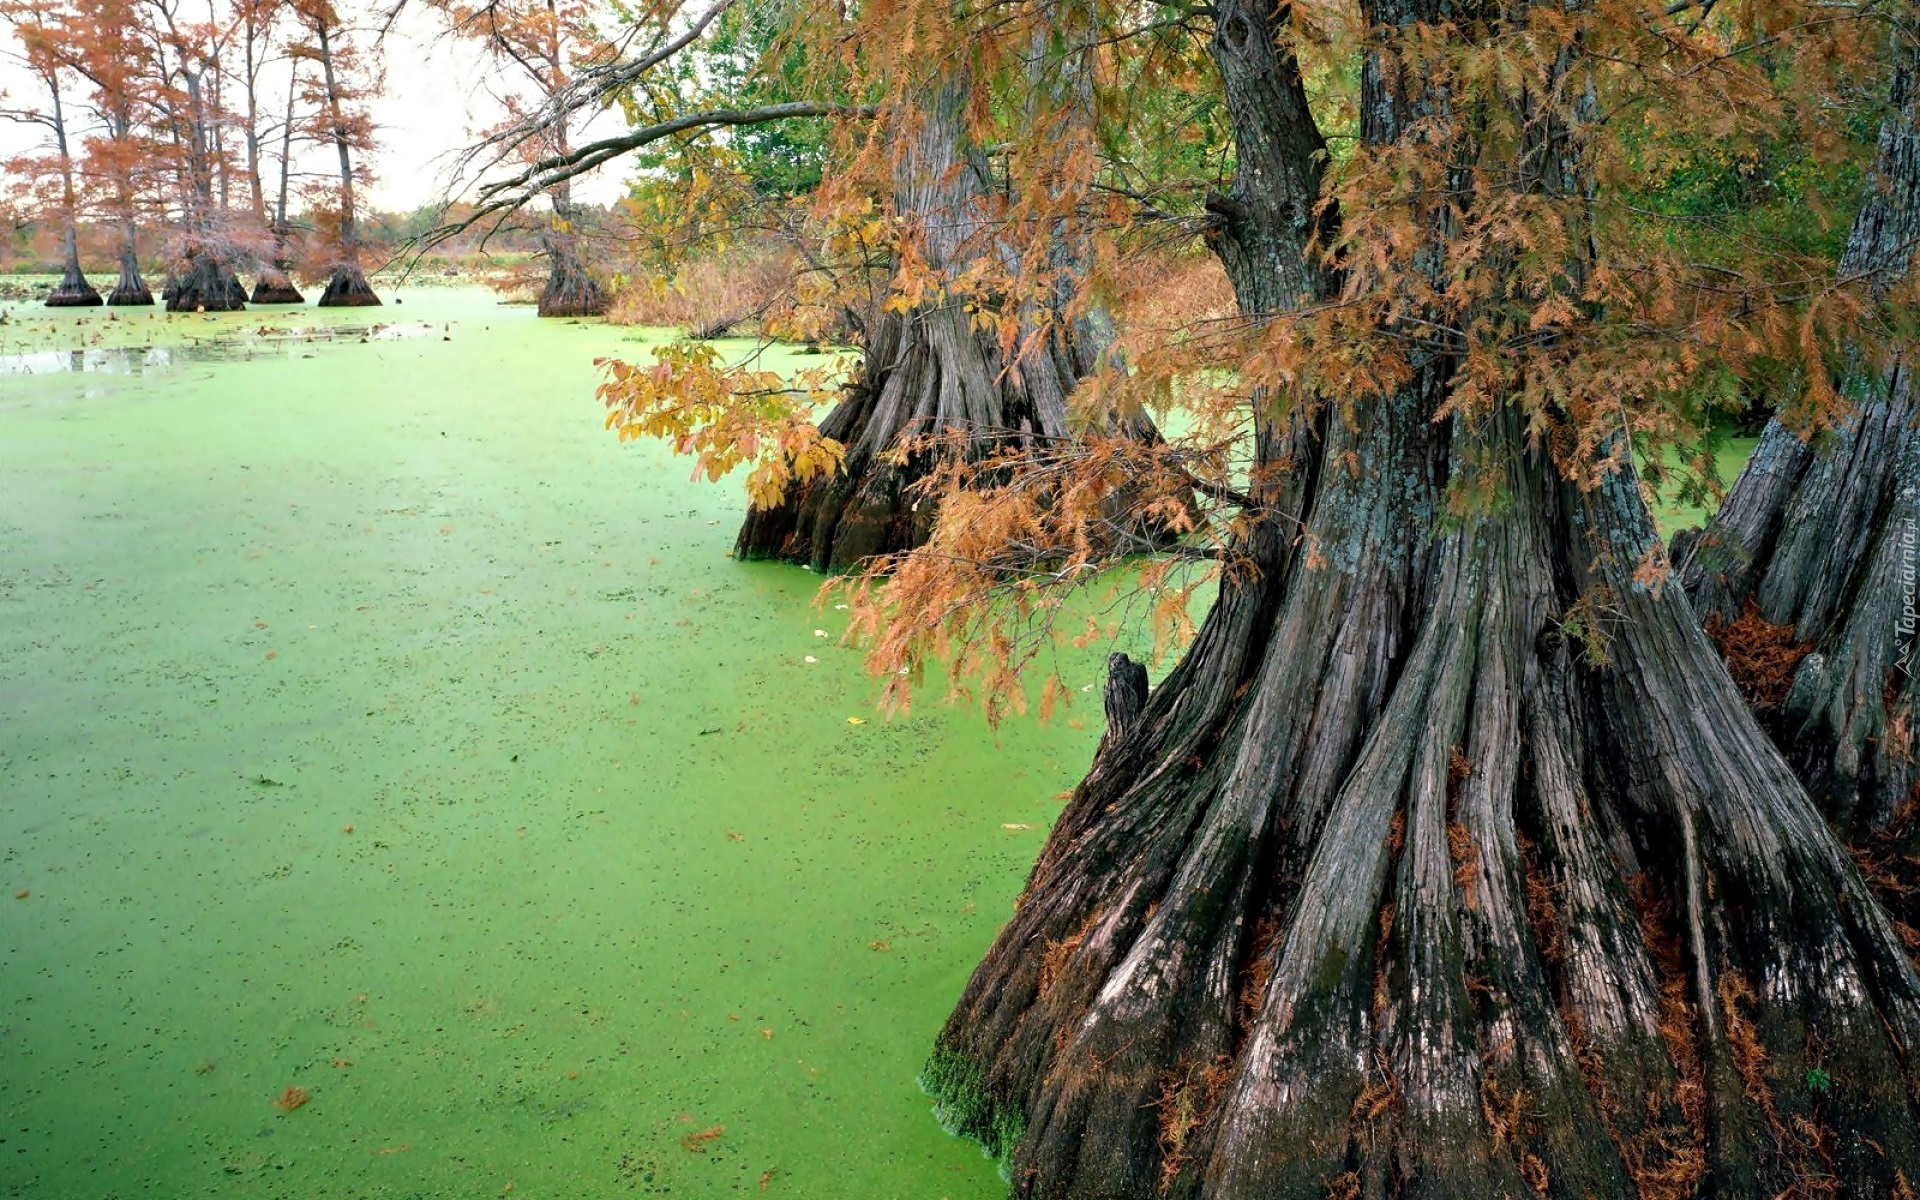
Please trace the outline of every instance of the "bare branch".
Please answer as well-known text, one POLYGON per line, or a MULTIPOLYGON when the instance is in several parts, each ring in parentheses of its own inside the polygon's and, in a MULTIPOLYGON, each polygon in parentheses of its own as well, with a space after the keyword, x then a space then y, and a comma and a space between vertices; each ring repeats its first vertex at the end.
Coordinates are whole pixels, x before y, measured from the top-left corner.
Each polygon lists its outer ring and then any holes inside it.
POLYGON ((426 240, 429 246, 439 244, 490 217, 510 215, 558 183, 578 177, 626 153, 676 135, 707 132, 719 128, 755 125, 790 119, 829 116, 871 118, 877 114, 877 107, 810 101, 799 101, 742 109, 718 109, 691 113, 586 144, 564 154, 542 159, 516 175, 482 186, 479 192, 480 202, 468 218, 433 231, 426 240))

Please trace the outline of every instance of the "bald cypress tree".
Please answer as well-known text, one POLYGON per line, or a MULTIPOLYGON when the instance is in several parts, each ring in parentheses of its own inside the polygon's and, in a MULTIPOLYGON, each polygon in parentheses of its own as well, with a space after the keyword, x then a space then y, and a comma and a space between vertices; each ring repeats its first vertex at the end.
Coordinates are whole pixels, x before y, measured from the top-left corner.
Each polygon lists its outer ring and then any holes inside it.
POLYGON ((1765 428, 1752 459, 1707 530, 1677 539, 1675 555, 1693 605, 1737 659, 1763 657, 1747 665, 1768 727, 1801 776, 1843 829, 1864 834, 1906 823, 1920 777, 1911 730, 1916 712, 1913 599, 1917 525, 1920 521, 1920 409, 1914 394, 1912 327, 1901 315, 1911 302, 1913 253, 1920 230, 1920 37, 1905 25, 1894 32, 1891 92, 1863 202, 1851 231, 1839 272, 1844 279, 1864 280, 1894 323, 1890 350, 1854 347, 1841 365, 1840 389, 1850 408, 1832 429, 1796 430, 1777 418, 1765 428))
POLYGON ((1738 1197, 1911 1195, 1920 1158, 1920 975, 1854 862, 1728 675, 1667 560, 1634 473, 1632 442, 1715 337, 1759 337, 1754 296, 1690 275, 1686 258, 1623 235, 1605 189, 1620 167, 1621 113, 1733 130, 1781 73, 1740 51, 1789 54, 1813 10, 1364 1, 1358 25, 1357 152, 1336 164, 1300 66, 1298 12, 1227 0, 1212 8, 1212 51, 1235 130, 1235 182, 1212 200, 1212 240, 1257 336, 1237 366, 1256 458, 1217 600, 1182 661, 1102 746, 1054 829, 1012 917, 967 985, 923 1077, 956 1125, 1006 1156, 1020 1197, 1738 1197))

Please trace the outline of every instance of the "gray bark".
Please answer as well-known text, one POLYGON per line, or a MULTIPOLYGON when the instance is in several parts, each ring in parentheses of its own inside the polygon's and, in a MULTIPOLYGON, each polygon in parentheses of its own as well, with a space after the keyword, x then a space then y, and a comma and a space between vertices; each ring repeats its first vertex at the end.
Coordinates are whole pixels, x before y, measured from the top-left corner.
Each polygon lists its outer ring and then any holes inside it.
MULTIPOLYGON (((1902 1197, 1920 1153, 1920 977, 1847 853, 1745 704, 1675 583, 1650 587, 1635 571, 1660 546, 1633 475, 1621 471, 1591 491, 1564 482, 1512 409, 1435 423, 1453 364, 1436 354, 1405 385, 1347 420, 1275 419, 1260 431, 1273 495, 1304 527, 1262 522, 1239 549, 1255 569, 1228 577, 1193 646, 1121 736, 1109 735, 1051 835, 1013 915, 964 991, 922 1078, 953 1125, 1008 1159, 1015 1195, 1050 1200, 1566 1197, 1774 1200, 1815 1180, 1849 1197, 1902 1197), (1500 510, 1438 522, 1447 486, 1498 470, 1500 510), (1612 610, 1603 635, 1570 636, 1567 614, 1597 596, 1612 610)), ((1222 0, 1214 55, 1233 105, 1239 178, 1220 211, 1219 249, 1248 313, 1273 313, 1332 287, 1301 251, 1317 196, 1316 141, 1281 9, 1222 0)), ((1388 145, 1444 99, 1373 59, 1363 71, 1363 138, 1388 145)), ((1363 7, 1371 28, 1438 21, 1440 0, 1375 0, 1363 7)), ((1563 125, 1524 148, 1528 171, 1550 175, 1563 125)))
MULTIPOLYGON (((1872 362, 1860 353, 1840 384, 1853 408, 1837 428, 1808 442, 1775 419, 1764 431, 1754 456, 1705 533, 1682 533, 1673 547, 1690 597, 1700 617, 1732 622, 1749 604, 1772 625, 1792 627, 1795 640, 1809 647, 1785 704, 1768 718, 1772 734, 1832 817, 1844 830, 1884 830, 1915 797, 1920 775, 1910 732, 1918 698, 1911 660, 1914 637, 1906 613, 1912 596, 1913 532, 1920 521, 1920 407, 1913 392, 1914 347, 1902 346, 1889 362, 1872 362)), ((1843 279, 1866 280, 1878 298, 1909 274, 1920 225, 1920 46, 1909 29, 1896 32, 1894 83, 1865 197, 1840 266, 1843 279)))

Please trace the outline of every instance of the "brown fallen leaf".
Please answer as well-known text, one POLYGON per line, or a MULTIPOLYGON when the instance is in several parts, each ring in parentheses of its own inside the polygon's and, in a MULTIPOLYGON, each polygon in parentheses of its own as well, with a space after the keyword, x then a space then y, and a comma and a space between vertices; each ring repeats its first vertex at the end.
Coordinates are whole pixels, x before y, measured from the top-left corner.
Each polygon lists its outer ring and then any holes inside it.
POLYGON ((867 944, 869 948, 876 951, 889 951, 891 948, 890 942, 882 940, 876 940, 867 944))
POLYGON ((726 833, 727 838, 736 842, 743 842, 746 840, 744 835, 738 832, 729 830, 726 833))
POLYGON ((717 1125, 705 1130, 686 1134, 680 1139, 680 1143, 688 1152, 706 1154, 708 1144, 718 1139, 724 1133, 725 1125, 717 1125))

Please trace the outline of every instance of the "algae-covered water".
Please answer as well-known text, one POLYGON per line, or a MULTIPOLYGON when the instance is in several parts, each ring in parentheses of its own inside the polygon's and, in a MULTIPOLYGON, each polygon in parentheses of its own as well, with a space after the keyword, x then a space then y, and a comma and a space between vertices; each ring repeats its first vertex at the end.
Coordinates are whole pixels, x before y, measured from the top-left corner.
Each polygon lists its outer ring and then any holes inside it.
POLYGON ((742 500, 735 487, 698 484, 658 445, 617 446, 591 394, 596 353, 644 354, 632 330, 542 321, 475 291, 411 291, 378 314, 257 311, 215 318, 8 310, 0 351, 0 1195, 23 1197, 751 1196, 969 1198, 1005 1195, 991 1163, 938 1128, 913 1077, 967 973, 1006 914, 1063 792, 1083 773, 1098 729, 1098 703, 1045 729, 1012 722, 995 735, 972 713, 925 702, 908 719, 883 720, 834 609, 812 607, 816 576, 727 559, 742 500))

